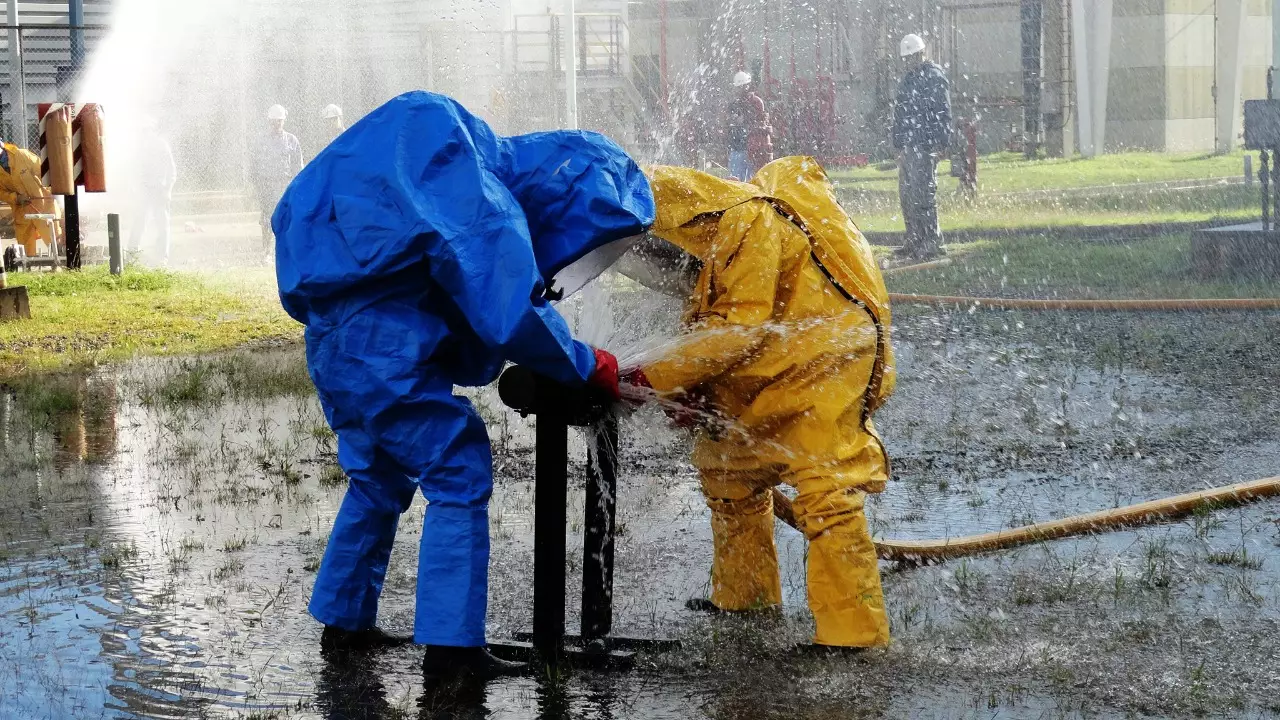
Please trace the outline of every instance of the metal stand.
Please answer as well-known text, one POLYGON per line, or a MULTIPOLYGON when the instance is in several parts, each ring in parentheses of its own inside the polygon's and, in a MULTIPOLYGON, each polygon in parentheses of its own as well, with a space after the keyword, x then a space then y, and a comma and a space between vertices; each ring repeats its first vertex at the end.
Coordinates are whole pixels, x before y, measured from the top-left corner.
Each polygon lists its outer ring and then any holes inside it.
MULTIPOLYGON (((533 638, 534 647, 545 661, 553 664, 558 663, 564 649, 566 599, 565 594, 566 568, 566 524, 568 426, 564 418, 553 412, 539 415, 536 430, 535 480, 533 638)), ((545 408, 543 404, 546 387, 538 387, 539 405, 545 408)))
POLYGON ((611 637, 618 436, 618 423, 609 413, 609 402, 595 391, 567 387, 519 367, 507 369, 498 385, 503 403, 525 416, 536 415, 533 633, 517 635, 517 643, 490 643, 490 650, 501 657, 606 669, 626 669, 632 666, 635 650, 665 651, 679 646, 672 641, 611 637), (588 465, 580 636, 565 634, 567 494, 568 488, 568 429, 570 425, 596 428, 596 450, 588 465))
POLYGON ((616 478, 618 443, 618 423, 615 417, 609 416, 597 423, 595 429, 595 451, 589 459, 585 499, 585 521, 583 559, 583 578, 581 602, 581 633, 584 639, 594 640, 608 636, 612 628, 612 596, 614 557, 614 536, 616 513, 616 478))

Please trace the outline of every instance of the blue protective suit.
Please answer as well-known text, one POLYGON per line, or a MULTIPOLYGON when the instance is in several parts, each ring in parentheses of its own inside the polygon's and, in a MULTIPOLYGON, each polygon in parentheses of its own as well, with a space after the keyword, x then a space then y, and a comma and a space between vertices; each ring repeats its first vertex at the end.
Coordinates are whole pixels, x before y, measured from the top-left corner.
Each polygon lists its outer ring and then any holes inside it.
POLYGON ((597 247, 644 231, 654 219, 653 197, 643 173, 619 147, 599 134, 567 131, 503 138, 448 97, 417 91, 399 97, 362 119, 311 162, 290 186, 273 215, 279 288, 284 309, 305 325, 309 370, 329 422, 338 435, 339 462, 351 479, 317 577, 309 609, 318 621, 353 631, 372 627, 398 520, 419 488, 429 502, 420 547, 415 641, 428 644, 475 647, 484 643, 489 548, 487 508, 492 488, 491 454, 485 426, 469 402, 453 394, 454 386, 491 383, 509 360, 566 383, 584 383, 596 366, 592 349, 573 339, 562 317, 542 297, 555 273, 597 247))

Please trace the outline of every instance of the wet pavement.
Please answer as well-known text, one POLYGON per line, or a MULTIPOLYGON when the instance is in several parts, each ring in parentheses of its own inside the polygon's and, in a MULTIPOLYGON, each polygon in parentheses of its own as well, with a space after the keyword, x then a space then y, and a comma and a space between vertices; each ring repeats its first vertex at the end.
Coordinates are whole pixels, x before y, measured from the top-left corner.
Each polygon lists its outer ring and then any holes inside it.
MULTIPOLYGON (((682 604, 707 592, 711 537, 684 435, 647 409, 625 422, 620 479, 615 633, 683 640, 681 651, 647 657, 627 676, 581 672, 497 682, 472 695, 424 693, 414 648, 349 663, 327 663, 318 652, 319 627, 306 615, 306 600, 345 481, 334 471, 334 442, 310 390, 299 348, 271 352, 136 363, 82 375, 17 380, 0 395, 0 531, 0 718, 403 718, 407 717, 1014 718, 1177 716, 1266 717, 1280 713, 1280 507, 1276 500, 1143 529, 1072 539, 928 567, 882 566, 895 643, 889 650, 835 658, 796 655, 790 647, 807 639, 802 538, 779 525, 786 612, 761 621, 694 616, 682 604)), ((1002 528, 1279 474, 1280 369, 1256 338, 1279 337, 1276 314, 1120 317, 1108 315, 939 314, 901 313, 897 328, 900 389, 877 419, 894 460, 895 480, 868 508, 877 537, 934 539, 1002 528)), ((489 630, 496 639, 530 628, 532 607, 532 436, 528 422, 502 411, 494 393, 480 392, 475 402, 490 424, 496 459, 489 630)), ((424 507, 420 499, 403 519, 382 602, 382 624, 396 630, 411 627, 417 537, 424 507)), ((570 626, 574 628, 583 498, 579 463, 570 502, 570 626)), ((583 332, 630 339, 629 354, 658 323, 648 307, 642 332, 624 312, 583 332)))

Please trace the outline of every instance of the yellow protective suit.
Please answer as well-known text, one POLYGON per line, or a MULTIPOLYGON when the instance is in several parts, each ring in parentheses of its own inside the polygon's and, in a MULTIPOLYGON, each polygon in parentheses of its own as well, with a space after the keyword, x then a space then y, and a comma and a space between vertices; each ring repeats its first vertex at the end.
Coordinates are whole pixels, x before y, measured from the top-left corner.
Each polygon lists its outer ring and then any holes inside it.
POLYGON ((861 647, 887 644, 889 636, 876 555, 863 510, 865 493, 882 491, 889 473, 887 456, 871 422, 871 414, 892 392, 894 375, 888 329, 891 323, 887 292, 866 240, 839 206, 821 167, 813 159, 792 157, 771 162, 747 185, 683 168, 657 167, 650 171, 659 216, 652 232, 702 260, 703 266, 686 320, 689 332, 672 351, 642 369, 655 390, 664 394, 698 390, 736 424, 732 431, 700 431, 694 457, 712 513, 714 544, 712 603, 724 610, 740 610, 779 605, 781 597, 770 489, 781 481, 798 489, 794 510, 808 541, 808 599, 817 625, 816 644, 861 647))
POLYGON ((27 219, 30 214, 61 214, 49 188, 43 185, 41 178, 40 160, 36 155, 11 143, 2 143, 8 162, 8 169, 0 165, 0 200, 12 208, 16 240, 23 246, 28 257, 38 255, 40 240, 50 247, 53 239, 53 231, 46 220, 27 219))

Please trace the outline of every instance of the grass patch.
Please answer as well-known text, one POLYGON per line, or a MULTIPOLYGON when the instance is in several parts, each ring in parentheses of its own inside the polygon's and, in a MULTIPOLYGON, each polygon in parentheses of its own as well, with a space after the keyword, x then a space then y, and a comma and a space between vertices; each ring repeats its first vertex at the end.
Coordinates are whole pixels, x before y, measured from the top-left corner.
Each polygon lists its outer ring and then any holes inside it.
POLYGON ((321 472, 318 479, 319 487, 327 489, 331 489, 345 486, 348 481, 347 477, 341 467, 334 465, 326 465, 321 472))
POLYGON ((100 555, 100 561, 105 568, 117 569, 125 563, 137 558, 139 554, 136 544, 131 541, 128 543, 115 543, 104 549, 100 555))
MULTIPOLYGON (((1243 151, 1228 154, 1131 152, 1105 155, 1094 158, 1050 158, 1028 161, 1017 153, 996 153, 979 157, 978 167, 980 192, 1013 192, 1031 190, 1071 189, 1125 184, 1243 177, 1243 151)), ((863 168, 832 171, 831 178, 845 186, 897 192, 897 168, 881 169, 873 165, 863 168)), ((951 193, 959 189, 958 179, 950 177, 950 161, 944 160, 939 167, 939 192, 951 193)))
POLYGON ((314 391, 304 357, 299 354, 261 353, 235 353, 205 357, 198 357, 179 360, 167 374, 148 378, 139 391, 139 399, 146 406, 173 410, 185 408, 204 407, 224 401, 239 401, 311 396, 314 391))
POLYGON ((0 376, 11 376, 26 370, 66 369, 128 359, 140 355, 177 355, 205 353, 261 342, 297 341, 301 327, 286 315, 279 304, 274 279, 267 270, 238 271, 229 275, 210 275, 131 268, 119 277, 112 277, 104 266, 94 266, 77 272, 45 273, 10 273, 10 284, 27 286, 31 299, 33 319, 26 321, 0 323, 0 376))
MULTIPOLYGON (((1116 226, 1177 223, 1250 221, 1259 218, 1257 190, 1243 185, 1201 187, 1188 189, 1121 190, 1083 195, 1047 195, 1034 197, 980 196, 973 203, 948 195, 939 195, 940 224, 943 230, 1022 229, 1046 227, 1116 226)), ((877 195, 858 195, 840 191, 841 202, 862 230, 872 232, 902 231, 904 226, 896 193, 877 195)))
POLYGON ((1190 270, 1190 235, 1183 234, 1149 238, 1123 243, 1095 243, 1044 238, 1001 238, 952 247, 952 264, 888 277, 891 291, 903 293, 954 294, 987 297, 1088 298, 1215 298, 1280 296, 1280 286, 1265 280, 1199 281, 1190 270))
MULTIPOLYGON (((980 194, 973 202, 960 195, 958 181, 950 176, 946 161, 939 168, 939 195, 940 221, 944 230, 1019 229, 1039 227, 1101 226, 1251 220, 1259 216, 1258 188, 1241 184, 1226 185, 1225 180, 1242 176, 1243 155, 1127 153, 1092 159, 1048 159, 1029 162, 1005 153, 980 159, 980 194)), ((871 167, 832 173, 841 202, 862 230, 876 232, 902 231, 904 227, 899 204, 897 170, 871 167)))
POLYGON ((1206 559, 1208 563, 1221 566, 1237 567, 1249 570, 1260 570, 1263 565, 1263 560, 1255 556, 1249 556, 1244 548, 1228 552, 1212 552, 1207 555, 1206 559))

